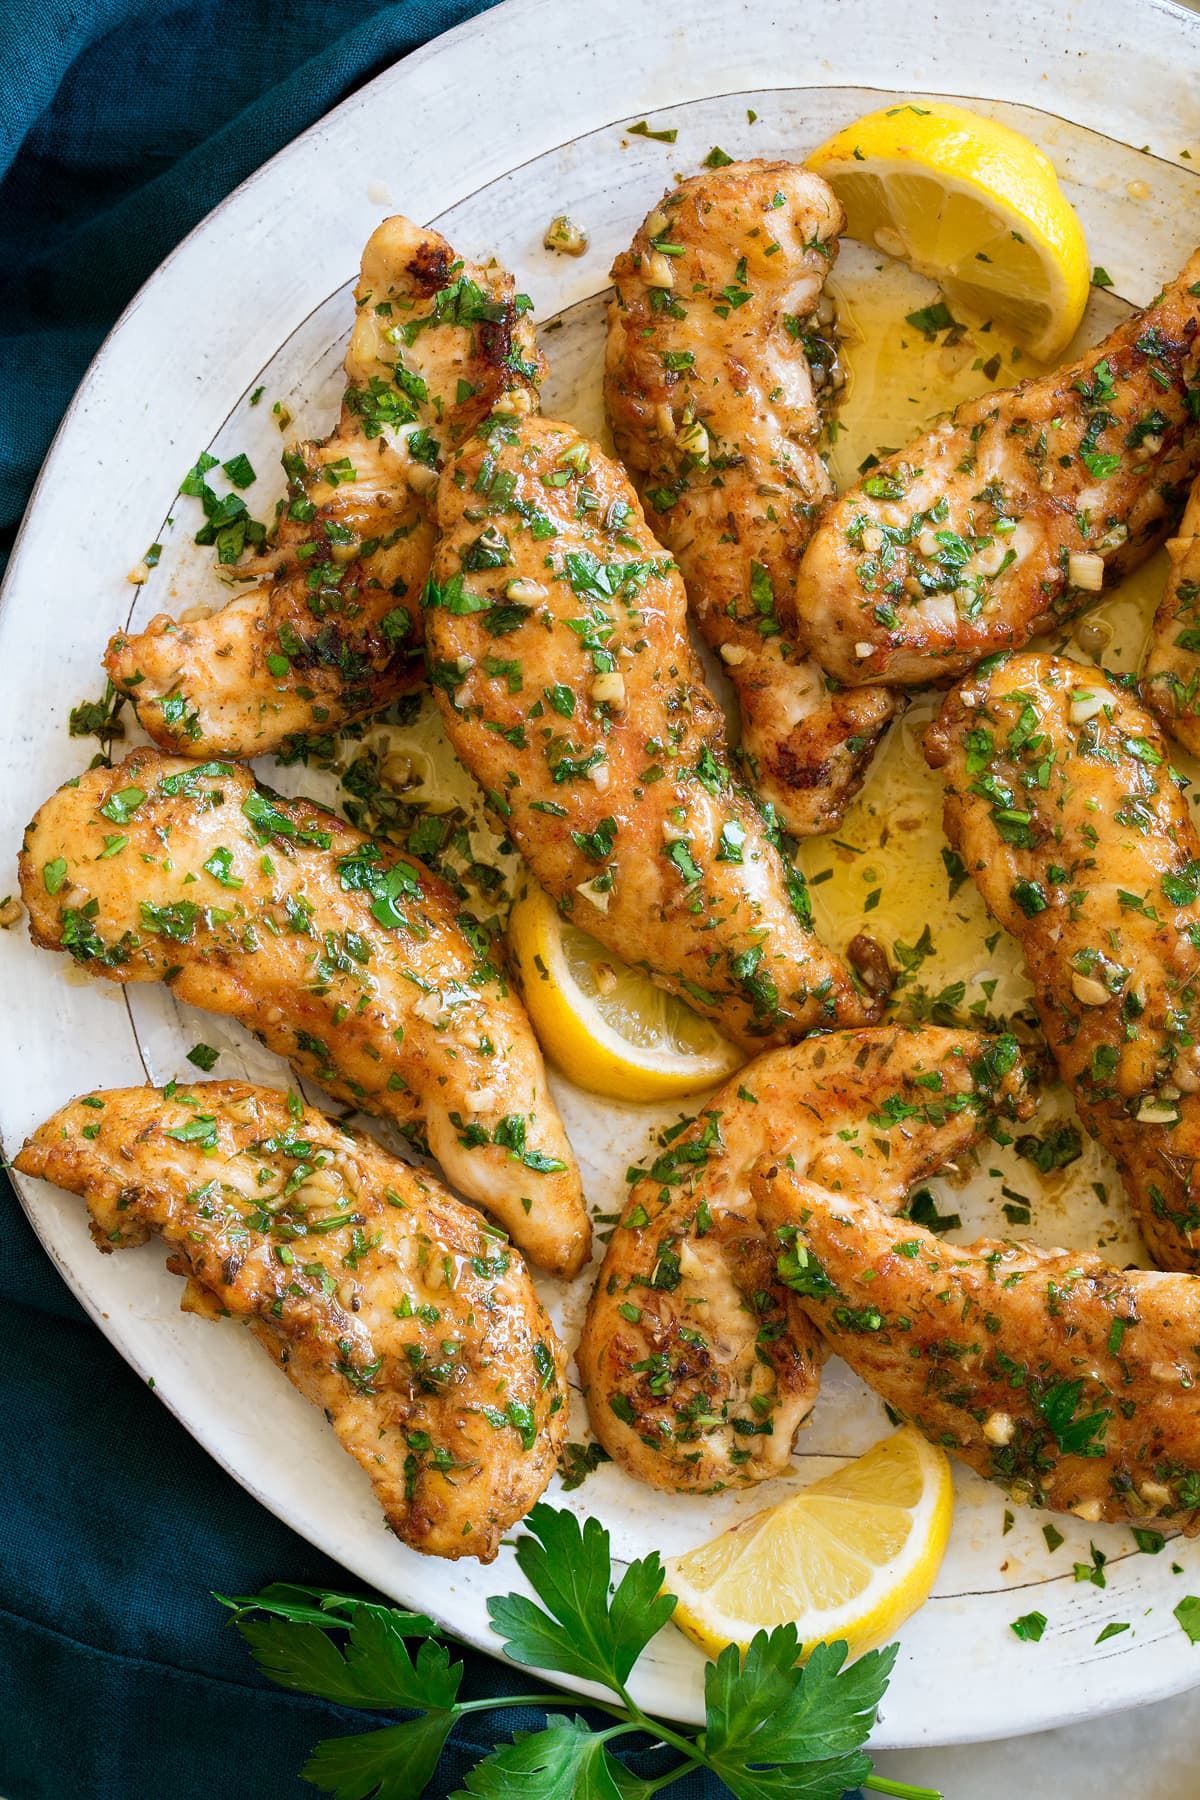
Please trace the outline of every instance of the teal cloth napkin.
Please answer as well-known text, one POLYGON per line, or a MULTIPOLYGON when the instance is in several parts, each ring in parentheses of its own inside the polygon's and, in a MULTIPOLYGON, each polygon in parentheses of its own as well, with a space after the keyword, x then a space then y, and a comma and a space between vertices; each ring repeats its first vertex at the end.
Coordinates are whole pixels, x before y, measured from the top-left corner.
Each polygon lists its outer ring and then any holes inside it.
MULTIPOLYGON (((0 1174, 0 1753, 2 1800, 297 1800, 314 1792, 297 1774, 318 1739, 386 1721, 285 1693, 262 1680, 210 1591, 253 1592, 272 1579, 360 1586, 257 1505, 197 1446, 87 1320, 53 1269, 0 1174)), ((355 0, 44 0, 38 8, 0 6, 0 560, 5 557, 56 426, 103 336, 127 301, 181 237, 243 178, 366 79, 434 35, 483 9, 489 0, 414 0, 384 5, 355 0)), ((525 1710, 481 1720, 447 1748, 431 1796, 451 1792, 490 1739, 542 1722, 525 1710)), ((529 1683, 503 1664, 469 1652, 465 1693, 503 1695, 529 1683)), ((700 1796, 704 1785, 688 1779, 675 1792, 700 1796)))

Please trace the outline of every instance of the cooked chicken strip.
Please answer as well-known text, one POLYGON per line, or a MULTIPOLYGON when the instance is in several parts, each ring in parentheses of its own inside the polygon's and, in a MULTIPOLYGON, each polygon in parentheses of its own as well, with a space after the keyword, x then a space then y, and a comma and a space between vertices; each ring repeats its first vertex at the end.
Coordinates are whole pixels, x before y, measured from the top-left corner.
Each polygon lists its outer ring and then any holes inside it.
POLYGON ((784 1239, 779 1270, 834 1349, 901 1417, 1019 1500, 1097 1520, 1190 1524, 1200 1503, 1200 1279, 1193 1275, 1119 1270, 1089 1252, 1043 1251, 1029 1245, 986 1239, 963 1248, 887 1216, 865 1199, 831 1193, 767 1158, 751 1182, 759 1217, 784 1239))
POLYGON ((63 787, 40 809, 26 833, 19 874, 35 943, 68 952, 90 971, 117 982, 167 981, 178 1000, 237 1019, 300 1072, 355 1107, 392 1119, 416 1145, 427 1148, 460 1191, 491 1210, 531 1259, 556 1273, 573 1274, 587 1259, 590 1235, 577 1169, 554 1105, 533 1031, 485 930, 460 909, 452 890, 424 866, 372 841, 306 800, 285 800, 258 787, 244 766, 215 762, 199 765, 142 748, 114 769, 94 768, 63 787))
POLYGON ((169 1269, 187 1277, 183 1310, 241 1319, 299 1390, 323 1412, 342 1444, 367 1473, 392 1530, 414 1548, 441 1556, 493 1558, 506 1528, 523 1516, 548 1484, 566 1421, 562 1349, 518 1255, 433 1179, 385 1154, 376 1144, 280 1093, 236 1082, 202 1082, 169 1094, 150 1087, 101 1091, 70 1103, 41 1126, 15 1160, 17 1168, 87 1198, 94 1241, 102 1252, 142 1244, 157 1232, 170 1250, 169 1269))
POLYGON ((851 685, 874 682, 913 687, 957 676, 990 651, 1020 647, 1039 631, 1060 624, 1139 564, 1168 535, 1200 460, 1200 251, 1148 309, 1126 320, 1082 359, 1014 388, 972 399, 905 450, 886 458, 826 512, 803 557, 795 600, 805 643, 830 674, 851 685))
POLYGON ((699 1118, 667 1147, 634 1188, 597 1280, 577 1357, 594 1431, 605 1449, 632 1474, 656 1487, 687 1492, 747 1484, 784 1473, 796 1434, 818 1396, 820 1344, 794 1296, 775 1278, 775 1248, 759 1227, 749 1191, 749 1172, 762 1155, 788 1159, 800 1173, 831 1188, 870 1193, 884 1208, 899 1209, 912 1185, 967 1150, 998 1113, 1026 1117, 1029 1104, 1014 1041, 945 1030, 892 1027, 820 1037, 758 1058, 715 1095, 699 1118))
POLYGON ((1156 714, 1164 729, 1191 753, 1200 755, 1200 476, 1194 484, 1176 538, 1168 542, 1169 573, 1163 599, 1157 609, 1141 681, 1142 697, 1156 714))
POLYGON ((430 669, 449 737, 543 885, 581 925, 626 960, 642 965, 748 1048, 796 1039, 819 1025, 863 1023, 879 1012, 883 998, 863 995, 846 965, 814 938, 805 886, 780 855, 752 799, 729 777, 720 716, 686 639, 684 588, 674 564, 653 538, 623 471, 570 425, 497 413, 447 468, 439 490, 440 541, 425 605, 430 669))
POLYGON ((977 673, 950 694, 925 739, 926 760, 946 773, 945 827, 993 916, 1021 942, 1044 1032, 1084 1124, 1116 1158, 1153 1259, 1168 1268, 1198 1266, 1200 1244, 1200 842, 1158 730, 1135 696, 1098 671, 1060 658, 1026 654, 977 673))
POLYGON ((797 652, 794 589, 800 556, 831 483, 818 449, 821 427, 814 380, 824 380, 831 353, 815 317, 846 218, 827 183, 793 163, 760 160, 734 163, 689 179, 665 195, 612 268, 616 292, 609 317, 605 395, 618 453, 639 487, 652 533, 677 557, 695 618, 735 684, 742 715, 741 759, 747 778, 798 835, 834 828, 862 780, 877 740, 895 712, 896 699, 882 688, 832 693, 818 665, 797 652))
POLYGON ((502 268, 464 263, 438 233, 396 216, 379 225, 365 248, 356 294, 357 316, 346 358, 347 387, 336 432, 326 441, 295 446, 283 457, 290 484, 274 552, 251 567, 271 572, 271 579, 232 600, 209 618, 180 622, 160 613, 140 633, 115 635, 104 661, 113 684, 133 700, 140 721, 157 743, 190 757, 251 756, 276 750, 295 734, 329 729, 382 707, 390 698, 422 681, 420 597, 434 547, 432 496, 441 463, 507 391, 534 392, 542 370, 525 301, 502 268))

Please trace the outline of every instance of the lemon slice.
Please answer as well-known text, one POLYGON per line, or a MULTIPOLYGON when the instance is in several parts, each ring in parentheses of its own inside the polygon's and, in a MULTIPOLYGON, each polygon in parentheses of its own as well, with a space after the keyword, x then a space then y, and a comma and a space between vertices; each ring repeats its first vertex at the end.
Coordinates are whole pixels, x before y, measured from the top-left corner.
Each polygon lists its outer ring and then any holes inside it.
POLYGON ((678 1597, 673 1621, 711 1656, 731 1642, 745 1648, 758 1630, 794 1622, 803 1645, 845 1639, 855 1657, 887 1640, 928 1597, 946 1548, 953 1512, 953 1485, 948 1459, 911 1427, 903 1427, 854 1461, 771 1508, 752 1515, 703 1546, 665 1562, 665 1589, 678 1597))
POLYGON ((965 312, 1002 325, 1036 359, 1050 363, 1061 355, 1078 327, 1089 297, 1089 258, 1081 224, 1063 194, 1050 161, 1031 141, 1008 127, 954 105, 933 101, 896 106, 872 113, 836 134, 810 156, 806 165, 830 183, 847 211, 847 235, 905 260, 941 285, 948 298, 965 312))
POLYGON ((692 1092, 720 1081, 745 1061, 744 1053, 722 1036, 715 1026, 656 985, 648 974, 619 961, 594 938, 562 918, 546 893, 531 882, 512 908, 508 930, 509 946, 535 1032, 548 1055, 579 1085, 607 1097, 636 1101, 667 1098, 692 1092))

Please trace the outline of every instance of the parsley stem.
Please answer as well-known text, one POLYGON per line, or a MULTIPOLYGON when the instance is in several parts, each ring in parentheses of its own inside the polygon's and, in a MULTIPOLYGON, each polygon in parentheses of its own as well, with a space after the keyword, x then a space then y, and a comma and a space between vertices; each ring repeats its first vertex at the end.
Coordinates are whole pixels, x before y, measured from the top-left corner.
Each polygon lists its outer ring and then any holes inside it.
POLYGON ((884 1777, 873 1774, 862 1783, 863 1791, 891 1796, 896 1800, 944 1800, 941 1791, 890 1780, 884 1777))
POLYGON ((698 1757, 695 1742, 674 1731, 662 1721, 648 1717, 636 1704, 622 1685, 620 1690, 628 1715, 636 1726, 650 1736, 675 1748, 693 1764, 703 1760, 698 1757))
POLYGON ((682 1762, 663 1776, 654 1781, 645 1784, 645 1793, 651 1794, 681 1778, 682 1776, 703 1765, 693 1756, 682 1762))
MULTIPOLYGON (((499 1710, 510 1707, 534 1707, 561 1710, 569 1698, 563 1691, 512 1696, 499 1696, 464 1702, 456 1702, 455 1711, 461 1713, 499 1710)), ((625 1711, 611 1703, 589 1698, 585 1703, 593 1709, 605 1712, 624 1723, 625 1711)))

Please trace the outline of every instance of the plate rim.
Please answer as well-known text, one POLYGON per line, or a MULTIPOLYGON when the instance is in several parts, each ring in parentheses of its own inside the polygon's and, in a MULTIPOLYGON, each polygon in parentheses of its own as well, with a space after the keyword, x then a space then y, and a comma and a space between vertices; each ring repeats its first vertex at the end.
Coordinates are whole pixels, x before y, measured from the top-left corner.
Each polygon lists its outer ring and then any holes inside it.
MULTIPOLYGON (((556 11, 549 0, 502 0, 502 4, 465 21, 387 67, 249 174, 179 241, 132 297, 102 341, 59 424, 31 492, 0 591, 0 646, 17 615, 16 594, 30 583, 26 571, 45 494, 53 486, 76 429, 103 376, 137 318, 212 233, 219 237, 228 218, 286 165, 294 165, 392 87, 418 81, 436 63, 463 50, 471 57, 481 54, 480 39, 505 34, 515 18, 533 22, 556 11)), ((123 1340, 120 1323, 109 1317, 88 1290, 85 1270, 77 1271, 37 1221, 36 1183, 10 1172, 24 1213, 62 1278, 92 1320, 140 1377, 150 1379, 140 1354, 123 1340)), ((268 1510, 364 1580, 378 1582, 355 1555, 353 1541, 331 1548, 328 1534, 317 1535, 289 1506, 260 1492, 251 1466, 236 1466, 212 1440, 191 1427, 179 1405, 160 1388, 156 1394, 214 1460, 268 1510)), ((1200 50, 1200 17, 1166 0, 1126 0, 1119 11, 1131 31, 1139 15, 1156 18, 1200 50)), ((1028 1721, 1004 1721, 1004 1738, 1083 1720, 1116 1709, 1103 1699, 1051 1710, 1028 1721)), ((1179 1677, 1142 1687, 1123 1706, 1168 1697, 1200 1682, 1200 1668, 1193 1675, 1181 1659, 1179 1677)), ((1026 95, 1002 92, 1003 81, 994 76, 985 90, 991 100, 1010 100, 1095 131, 1096 126, 1026 95)), ((1077 33, 1094 28, 1095 17, 1119 10, 1107 0, 1086 0, 1076 10, 1057 0, 1055 15, 1073 10, 1077 33)), ((504 1662, 503 1654, 485 1622, 473 1633, 457 1620, 447 1628, 464 1641, 504 1662)), ((687 90, 645 100, 648 113, 716 96, 687 90)), ((865 71, 861 81, 775 80, 777 89, 874 85, 865 71)), ((479 190, 550 151, 547 143, 476 184, 479 190)), ((613 18, 636 9, 636 0, 603 0, 588 9, 613 18)), ((905 1735, 876 1734, 876 1744, 898 1747, 933 1741, 910 1729, 905 1735)), ((545 1678, 569 1693, 594 1694, 602 1691, 553 1672, 545 1678)), ((913 0, 909 11, 931 21, 937 17, 936 0, 913 0)), ((879 0, 848 0, 848 9, 863 15, 884 10, 879 0)), ((979 1741, 986 1735, 974 1729, 960 1738, 939 1733, 940 1743, 979 1741)), ((912 92, 952 92, 927 80, 912 83, 912 92)), ((752 0, 728 0, 723 10, 756 11, 752 0)), ((465 191, 447 198, 439 213, 469 197, 465 191)), ((584 124, 576 138, 602 128, 606 120, 584 124)), ((760 78, 753 88, 765 91, 772 83, 760 78)), ((630 98, 638 92, 631 71, 630 98)), ((726 91, 750 91, 742 84, 726 91)), ((325 303, 319 297, 307 311, 325 303)))

